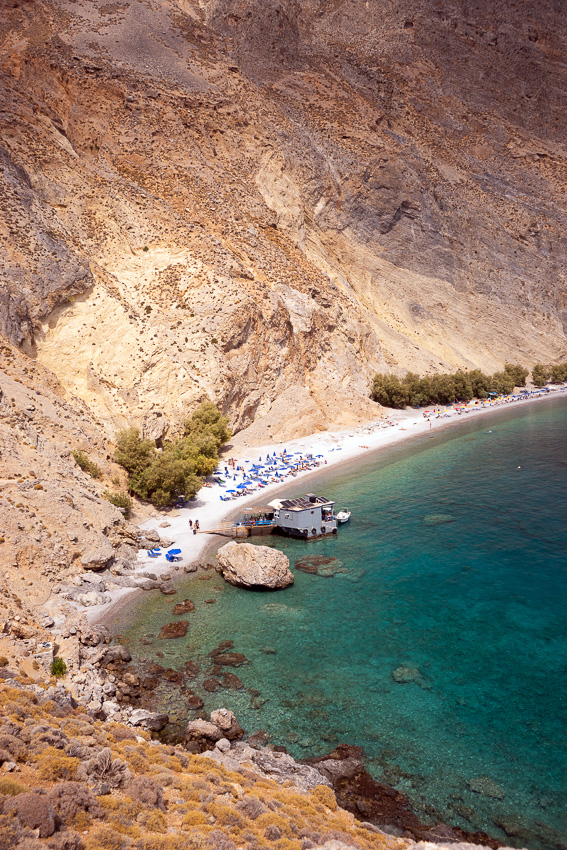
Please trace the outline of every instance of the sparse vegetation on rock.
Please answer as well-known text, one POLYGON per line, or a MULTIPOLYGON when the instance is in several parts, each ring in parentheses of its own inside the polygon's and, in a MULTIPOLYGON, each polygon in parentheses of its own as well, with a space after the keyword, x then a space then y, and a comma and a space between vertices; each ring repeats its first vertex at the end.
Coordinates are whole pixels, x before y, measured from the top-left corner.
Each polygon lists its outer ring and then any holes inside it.
MULTIPOLYGON (((19 782, 0 780, 0 847, 55 850, 232 850, 236 847, 252 850, 300 850, 330 841, 355 850, 406 850, 408 841, 384 836, 370 827, 363 827, 351 814, 339 808, 324 776, 302 787, 280 777, 280 784, 262 775, 260 752, 248 750, 259 757, 257 763, 245 761, 236 771, 227 768, 215 758, 189 753, 180 746, 168 746, 151 740, 148 733, 137 729, 135 738, 128 727, 93 719, 61 692, 34 690, 20 684, 14 686, 0 685, 0 732, 7 727, 30 738, 31 751, 20 764, 19 782), (83 752, 81 760, 65 754, 72 750, 83 752), (59 742, 59 747, 44 744, 45 737, 59 742)), ((301 775, 320 776, 313 768, 295 766, 301 775)), ((211 729, 218 740, 222 733, 212 724, 203 724, 211 729)), ((294 764, 288 756, 280 757, 278 764, 294 764)), ((225 712, 227 723, 233 719, 230 712, 225 712)), ((222 738, 222 750, 230 745, 222 738)))
POLYGON ((51 673, 55 678, 59 678, 64 676, 67 670, 67 666, 65 662, 62 658, 55 657, 51 665, 51 673))
POLYGON ((129 517, 133 504, 132 498, 126 493, 120 492, 112 493, 107 491, 105 494, 105 498, 116 507, 123 509, 125 517, 129 517))
POLYGON ((90 460, 88 456, 83 452, 75 449, 72 454, 77 464, 83 471, 88 473, 92 477, 97 479, 101 477, 102 473, 101 469, 97 464, 90 460))

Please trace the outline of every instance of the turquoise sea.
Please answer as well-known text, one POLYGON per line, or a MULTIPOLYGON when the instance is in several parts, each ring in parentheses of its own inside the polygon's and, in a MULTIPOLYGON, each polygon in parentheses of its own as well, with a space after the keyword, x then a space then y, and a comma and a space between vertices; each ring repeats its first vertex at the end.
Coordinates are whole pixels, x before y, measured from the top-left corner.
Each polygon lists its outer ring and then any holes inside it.
MULTIPOLYGON (((183 581, 175 598, 150 594, 128 610, 129 622, 116 624, 141 668, 150 660, 181 671, 187 659, 201 660, 203 673, 186 684, 204 699, 207 711, 222 705, 232 708, 248 732, 264 729, 296 757, 323 754, 340 741, 364 747, 369 772, 403 792, 424 822, 444 821, 471 830, 481 829, 498 839, 519 847, 552 848, 567 843, 567 404, 563 398, 498 413, 414 441, 411 445, 366 459, 364 465, 327 473, 308 487, 352 509, 352 521, 335 538, 307 543, 273 536, 266 541, 287 553, 296 576, 293 587, 273 593, 244 591, 225 584, 215 572, 183 581), (201 682, 212 662, 205 656, 223 640, 229 640, 251 663, 233 670, 245 684, 243 690, 204 691, 201 682), (187 597, 195 601, 196 612, 182 616, 190 622, 187 638, 165 641, 155 639, 162 625, 172 620, 173 603, 187 597), (294 570, 294 561, 307 555, 332 558, 324 577, 294 570)), ((177 686, 164 684, 156 692, 160 703, 178 724, 191 716, 177 686)), ((301 494, 293 484, 289 496, 301 494)))

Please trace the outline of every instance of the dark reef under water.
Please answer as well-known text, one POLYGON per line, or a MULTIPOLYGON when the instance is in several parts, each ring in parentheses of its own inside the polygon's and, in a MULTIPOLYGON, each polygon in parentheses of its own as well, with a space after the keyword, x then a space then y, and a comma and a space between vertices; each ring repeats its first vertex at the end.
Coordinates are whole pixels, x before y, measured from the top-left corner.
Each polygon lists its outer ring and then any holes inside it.
POLYGON ((254 593, 226 585, 214 571, 183 581, 174 600, 155 595, 144 598, 127 612, 128 622, 116 623, 141 671, 156 662, 183 675, 176 681, 161 681, 153 696, 178 726, 196 714, 186 703, 189 689, 208 711, 223 705, 233 709, 249 734, 261 729, 299 759, 323 754, 342 742, 363 747, 369 774, 404 793, 420 821, 434 823, 440 820, 472 832, 482 830, 501 842, 543 850, 567 845, 567 405, 563 400, 547 402, 466 423, 439 436, 366 460, 363 467, 328 472, 319 490, 352 510, 352 521, 334 538, 309 543, 276 537, 256 541, 286 551, 295 575, 295 585, 275 593, 254 593), (172 603, 188 596, 197 609, 181 618, 190 621, 186 637, 175 640, 158 640, 159 629, 172 620, 172 603), (246 659, 238 666, 212 667, 210 652, 225 639, 246 659))

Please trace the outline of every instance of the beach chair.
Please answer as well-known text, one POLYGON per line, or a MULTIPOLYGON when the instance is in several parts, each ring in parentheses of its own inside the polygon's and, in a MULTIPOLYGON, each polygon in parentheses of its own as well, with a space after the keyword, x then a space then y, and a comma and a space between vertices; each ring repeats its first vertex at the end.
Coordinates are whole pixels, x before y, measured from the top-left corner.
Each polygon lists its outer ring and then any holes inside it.
POLYGON ((152 558, 157 558, 162 553, 151 550, 147 550, 147 555, 152 558))

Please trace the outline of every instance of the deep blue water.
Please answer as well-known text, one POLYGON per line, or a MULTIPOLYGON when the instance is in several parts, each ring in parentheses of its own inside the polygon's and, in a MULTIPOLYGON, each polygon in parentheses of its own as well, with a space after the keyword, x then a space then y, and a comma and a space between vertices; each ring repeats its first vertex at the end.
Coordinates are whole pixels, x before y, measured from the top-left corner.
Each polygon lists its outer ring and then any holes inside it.
MULTIPOLYGON (((172 598, 145 597, 131 612, 131 626, 120 625, 135 658, 150 657, 179 670, 188 658, 203 658, 222 640, 231 639, 252 663, 235 671, 247 687, 208 694, 196 683, 188 682, 211 709, 224 705, 233 709, 248 732, 264 729, 297 756, 322 754, 341 741, 365 747, 370 772, 407 794, 417 814, 429 823, 444 820, 470 830, 480 829, 517 846, 548 848, 567 841, 567 402, 558 400, 476 420, 366 462, 364 466, 326 475, 315 489, 353 511, 350 526, 340 528, 337 538, 307 543, 274 537, 267 540, 287 553, 293 570, 295 559, 318 553, 335 559, 333 577, 314 576, 295 570, 295 585, 277 593, 256 593, 229 587, 215 574, 184 582, 173 601, 189 596, 197 605, 186 639, 141 645, 138 640, 171 620, 172 598), (251 696, 247 688, 258 689, 260 696, 251 696)), ((178 721, 189 715, 175 688, 161 689, 161 701, 178 721)))

